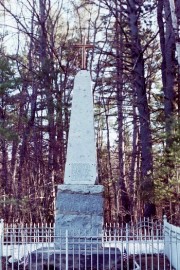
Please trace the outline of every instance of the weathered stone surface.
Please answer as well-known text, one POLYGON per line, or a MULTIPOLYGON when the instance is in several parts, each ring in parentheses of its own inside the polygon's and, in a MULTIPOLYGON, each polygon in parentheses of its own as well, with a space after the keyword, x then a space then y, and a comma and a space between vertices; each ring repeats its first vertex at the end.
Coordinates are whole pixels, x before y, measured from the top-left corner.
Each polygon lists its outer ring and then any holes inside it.
POLYGON ((57 211, 63 215, 64 214, 79 214, 83 213, 86 215, 94 215, 92 214, 98 215, 96 214, 102 215, 103 210, 102 208, 103 202, 103 198, 95 195, 89 195, 85 197, 83 194, 77 194, 79 195, 72 193, 74 194, 66 193, 62 193, 60 194, 59 195, 59 199, 56 206, 58 210, 57 211))
MULTIPOLYGON (((103 196, 103 187, 99 186, 91 186, 87 185, 86 188, 79 186, 79 192, 75 192, 76 188, 72 186, 67 189, 67 185, 63 188, 61 187, 58 191, 56 203, 55 228, 55 232, 56 236, 57 236, 63 233, 67 230, 69 235, 74 234, 74 232, 79 233, 82 235, 92 236, 93 233, 97 234, 97 231, 101 232, 103 223, 103 208, 104 210, 103 203, 104 203, 103 196)), ((60 245, 57 241, 56 246, 60 245)))
POLYGON ((93 100, 91 88, 91 80, 90 73, 86 70, 81 70, 75 77, 72 104, 71 113, 69 134, 68 138, 67 157, 66 161, 64 183, 67 184, 95 184, 97 176, 97 161, 95 140, 94 125, 93 100))
MULTIPOLYGON (((56 222, 56 223, 59 229, 60 227, 62 231, 64 229, 68 230, 69 233, 71 233, 71 231, 80 233, 79 232, 83 233, 83 231, 85 235, 91 235, 98 230, 100 233, 102 229, 102 216, 94 215, 88 215, 82 214, 76 215, 71 214, 67 215, 68 214, 62 215, 64 214, 59 214, 57 219, 56 222)), ((58 228, 56 231, 56 236, 58 232, 58 228)))
POLYGON ((62 214, 63 215, 65 214, 70 215, 74 214, 75 215, 79 214, 90 215, 98 215, 102 216, 103 214, 103 190, 104 190, 103 186, 99 185, 60 185, 59 184, 58 189, 56 204, 56 215, 62 214))
POLYGON ((86 194, 102 194, 103 190, 104 192, 104 187, 101 185, 90 185, 84 184, 86 185, 80 184, 82 185, 78 185, 71 183, 73 184, 68 184, 58 185, 58 192, 62 192, 63 191, 67 193, 77 193, 81 194, 79 193, 86 194))

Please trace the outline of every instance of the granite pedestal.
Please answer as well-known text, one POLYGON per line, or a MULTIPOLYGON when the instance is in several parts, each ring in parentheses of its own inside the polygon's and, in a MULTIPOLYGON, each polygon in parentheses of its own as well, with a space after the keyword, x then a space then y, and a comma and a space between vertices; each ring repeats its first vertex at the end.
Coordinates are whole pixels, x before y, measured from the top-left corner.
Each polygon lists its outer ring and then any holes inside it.
POLYGON ((99 185, 59 185, 58 188, 56 203, 55 228, 56 241, 56 247, 59 246, 58 236, 63 236, 67 231, 69 236, 74 236, 79 235, 89 237, 93 236, 97 236, 102 230, 103 220, 103 186, 99 185))

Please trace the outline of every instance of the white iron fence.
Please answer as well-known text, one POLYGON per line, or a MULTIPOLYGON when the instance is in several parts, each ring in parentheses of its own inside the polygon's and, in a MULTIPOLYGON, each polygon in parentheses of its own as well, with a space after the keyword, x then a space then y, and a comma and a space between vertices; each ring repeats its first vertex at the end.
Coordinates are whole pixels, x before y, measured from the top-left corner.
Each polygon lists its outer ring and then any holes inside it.
POLYGON ((168 257, 171 262, 173 266, 176 270, 180 270, 180 228, 168 223, 166 218, 164 218, 164 243, 165 241, 164 252, 167 257, 168 257))
POLYGON ((0 227, 1 244, 0 247, 0 270, 11 270, 20 269, 43 270, 43 269, 66 270, 122 270, 126 269, 131 270, 139 269, 146 270, 169 270, 173 269, 180 270, 180 229, 169 224, 165 218, 164 223, 156 221, 142 220, 136 224, 126 224, 126 226, 115 224, 106 224, 101 232, 97 232, 91 236, 81 235, 81 232, 60 231, 56 237, 54 226, 40 225, 27 226, 13 225, 5 225, 1 220, 0 227))

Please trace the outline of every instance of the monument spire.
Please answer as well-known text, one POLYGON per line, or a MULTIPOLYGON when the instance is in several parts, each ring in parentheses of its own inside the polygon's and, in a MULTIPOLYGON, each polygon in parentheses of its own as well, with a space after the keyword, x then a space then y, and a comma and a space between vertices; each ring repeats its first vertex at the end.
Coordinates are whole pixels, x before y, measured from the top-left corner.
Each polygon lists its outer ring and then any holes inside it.
POLYGON ((78 185, 85 184, 90 184, 94 185, 96 181, 97 173, 97 157, 95 140, 94 123, 93 101, 92 92, 92 88, 91 77, 89 71, 85 70, 80 70, 75 77, 71 113, 69 133, 68 139, 67 154, 65 170, 64 183, 67 184, 74 184, 78 185))
POLYGON ((85 36, 83 38, 83 42, 80 44, 76 44, 75 47, 77 48, 81 48, 81 55, 82 59, 81 62, 82 60, 81 64, 81 68, 82 70, 86 70, 87 69, 86 60, 86 50, 89 49, 93 48, 94 46, 90 44, 85 43, 87 42, 87 40, 85 36))

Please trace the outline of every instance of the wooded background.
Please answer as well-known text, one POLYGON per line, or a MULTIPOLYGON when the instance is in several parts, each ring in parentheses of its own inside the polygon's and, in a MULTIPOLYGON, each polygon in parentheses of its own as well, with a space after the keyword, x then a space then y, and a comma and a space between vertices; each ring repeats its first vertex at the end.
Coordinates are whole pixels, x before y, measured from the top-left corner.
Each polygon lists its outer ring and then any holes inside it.
POLYGON ((180 223, 180 75, 180 0, 72 0, 66 1, 58 0, 0 0, 0 217, 7 222, 54 222, 54 204, 57 185, 63 183, 64 167, 66 160, 66 154, 74 75, 80 70, 81 52, 74 46, 82 41, 83 35, 87 36, 88 43, 93 44, 94 48, 88 51, 87 56, 88 69, 90 70, 93 82, 93 91, 95 115, 95 125, 98 165, 99 183, 105 186, 105 222, 126 222, 130 220, 136 220, 141 216, 154 216, 160 219, 165 212, 173 223, 180 223))

